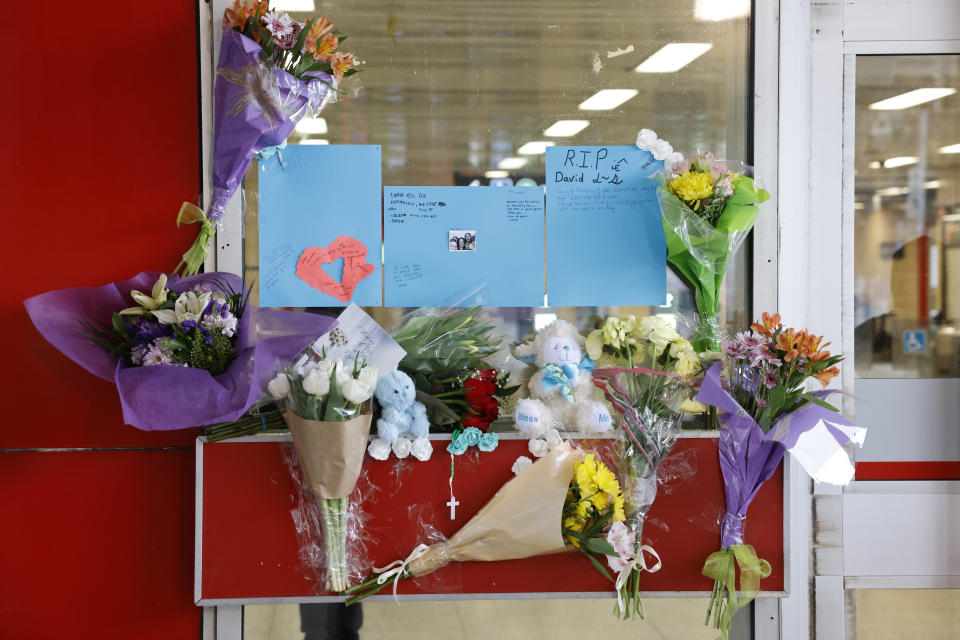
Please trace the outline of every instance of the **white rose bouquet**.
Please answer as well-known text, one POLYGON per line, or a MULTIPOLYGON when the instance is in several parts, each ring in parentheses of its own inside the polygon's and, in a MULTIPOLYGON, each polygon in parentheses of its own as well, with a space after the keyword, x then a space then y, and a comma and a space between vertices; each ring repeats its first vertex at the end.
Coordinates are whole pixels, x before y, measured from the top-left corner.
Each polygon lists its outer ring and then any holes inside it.
POLYGON ((268 385, 268 391, 285 410, 284 417, 291 432, 302 472, 309 488, 320 501, 326 554, 326 589, 339 593, 350 586, 347 551, 348 499, 358 481, 371 424, 370 401, 377 383, 378 375, 376 368, 356 361, 350 366, 337 359, 327 358, 324 353, 320 361, 292 366, 279 373, 268 385))
POLYGON ((609 540, 619 554, 610 560, 610 567, 617 573, 618 611, 623 617, 644 616, 639 596, 639 574, 644 571, 654 572, 660 568, 660 558, 653 549, 642 543, 642 528, 645 517, 657 494, 657 468, 670 452, 678 434, 684 413, 702 411, 703 407, 692 398, 693 388, 690 378, 701 373, 700 359, 690 342, 683 338, 665 318, 654 316, 625 318, 607 317, 600 329, 590 332, 586 341, 587 354, 600 364, 593 372, 594 383, 601 388, 620 415, 620 440, 617 459, 626 505, 626 522, 611 529, 609 540))

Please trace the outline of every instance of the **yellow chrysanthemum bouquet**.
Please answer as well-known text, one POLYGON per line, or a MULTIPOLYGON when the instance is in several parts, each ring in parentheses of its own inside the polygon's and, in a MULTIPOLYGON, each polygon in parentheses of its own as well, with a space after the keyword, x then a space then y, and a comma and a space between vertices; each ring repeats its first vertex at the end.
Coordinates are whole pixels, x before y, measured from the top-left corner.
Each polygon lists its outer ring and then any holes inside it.
POLYGON ((610 527, 607 540, 618 552, 618 556, 609 559, 609 565, 617 573, 618 613, 624 616, 643 616, 643 608, 638 596, 640 572, 659 570, 660 561, 655 551, 642 543, 642 530, 645 517, 657 494, 657 468, 670 452, 678 434, 684 413, 701 411, 704 407, 693 399, 694 390, 690 379, 701 373, 701 361, 692 344, 681 336, 667 319, 656 316, 626 318, 608 317, 600 328, 589 334, 586 343, 588 355, 602 365, 593 370, 594 383, 602 389, 620 415, 617 463, 625 495, 625 520, 610 527), (654 559, 652 567, 646 564, 647 557, 654 559))

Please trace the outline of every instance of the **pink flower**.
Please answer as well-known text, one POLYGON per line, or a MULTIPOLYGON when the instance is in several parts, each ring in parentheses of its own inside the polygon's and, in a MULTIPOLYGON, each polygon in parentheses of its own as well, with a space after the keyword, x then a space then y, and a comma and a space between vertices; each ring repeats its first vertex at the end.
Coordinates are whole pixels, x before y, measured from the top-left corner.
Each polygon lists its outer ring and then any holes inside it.
POLYGON ((769 389, 771 389, 776 386, 778 381, 775 369, 767 369, 764 374, 763 381, 765 386, 769 389))
POLYGON ((275 39, 279 39, 292 33, 293 27, 293 19, 287 14, 281 14, 275 11, 264 14, 262 18, 265 28, 273 35, 275 39))
POLYGON ((608 564, 613 571, 618 572, 624 569, 632 558, 634 553, 635 541, 635 534, 622 522, 614 522, 607 534, 606 539, 619 555, 619 557, 606 555, 608 564))

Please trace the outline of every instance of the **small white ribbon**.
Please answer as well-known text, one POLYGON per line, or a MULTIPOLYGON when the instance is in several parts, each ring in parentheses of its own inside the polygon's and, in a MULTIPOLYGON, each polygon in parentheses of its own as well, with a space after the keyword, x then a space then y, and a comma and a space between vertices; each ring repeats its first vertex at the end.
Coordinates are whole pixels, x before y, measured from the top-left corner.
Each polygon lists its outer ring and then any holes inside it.
POLYGON ((639 566, 640 570, 650 573, 654 573, 660 570, 662 566, 661 559, 656 551, 651 547, 647 545, 641 545, 636 551, 634 558, 629 561, 625 567, 618 572, 615 586, 617 594, 618 608, 621 614, 625 614, 623 598, 621 592, 634 569, 639 566), (645 559, 644 552, 648 553, 657 560, 654 566, 648 567, 645 559))
POLYGON ((425 544, 419 544, 405 560, 399 560, 395 561, 383 568, 373 568, 374 573, 381 574, 377 579, 377 583, 381 585, 392 579, 394 580, 393 589, 393 599, 399 604, 397 593, 397 587, 407 567, 410 563, 426 554, 430 547, 425 544))

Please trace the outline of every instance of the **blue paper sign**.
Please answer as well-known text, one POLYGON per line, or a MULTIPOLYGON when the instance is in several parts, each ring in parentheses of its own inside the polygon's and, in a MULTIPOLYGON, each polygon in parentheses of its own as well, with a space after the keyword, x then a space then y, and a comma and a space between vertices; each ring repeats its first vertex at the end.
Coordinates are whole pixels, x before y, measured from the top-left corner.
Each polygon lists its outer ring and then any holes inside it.
POLYGON ((364 306, 380 306, 382 299, 381 239, 381 154, 379 146, 367 145, 298 146, 290 146, 259 162, 259 274, 260 302, 261 306, 322 307, 345 306, 351 302, 364 306))
POLYGON ((599 146, 563 147, 557 146, 546 149, 546 223, 548 304, 557 306, 663 305, 666 297, 666 250, 660 210, 656 195, 657 181, 651 178, 664 166, 649 153, 632 146, 599 146))
POLYGON ((415 306, 484 304, 490 306, 542 306, 544 297, 543 190, 535 187, 404 187, 384 187, 385 306, 415 306))

